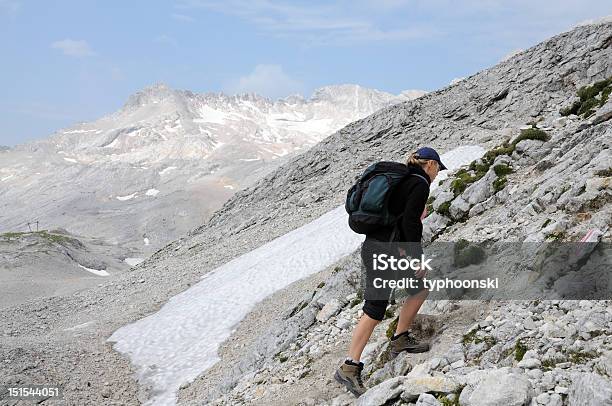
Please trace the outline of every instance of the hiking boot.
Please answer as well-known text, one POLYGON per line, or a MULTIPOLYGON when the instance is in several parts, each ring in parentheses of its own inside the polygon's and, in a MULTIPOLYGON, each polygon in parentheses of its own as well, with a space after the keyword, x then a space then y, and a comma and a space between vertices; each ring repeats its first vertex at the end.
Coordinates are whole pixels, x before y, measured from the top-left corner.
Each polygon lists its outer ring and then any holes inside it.
POLYGON ((358 397, 367 390, 363 384, 361 375, 364 365, 362 362, 357 363, 347 360, 336 370, 334 377, 338 382, 342 384, 354 395, 358 397))
POLYGON ((430 347, 429 342, 420 342, 412 335, 410 331, 406 331, 397 336, 394 335, 391 339, 390 346, 390 358, 392 359, 396 357, 402 352, 415 353, 420 353, 429 351, 430 347))

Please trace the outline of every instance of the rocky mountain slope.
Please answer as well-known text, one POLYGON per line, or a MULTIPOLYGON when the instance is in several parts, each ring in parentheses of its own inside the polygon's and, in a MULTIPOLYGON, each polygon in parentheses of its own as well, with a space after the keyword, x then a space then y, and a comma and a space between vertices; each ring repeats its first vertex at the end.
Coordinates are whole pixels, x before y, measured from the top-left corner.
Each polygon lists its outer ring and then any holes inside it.
MULTIPOLYGON (((589 230, 599 230, 596 238, 610 242, 610 137, 612 130, 610 103, 605 101, 608 86, 584 87, 612 77, 612 23, 586 25, 552 38, 453 85, 408 102, 388 107, 345 127, 234 196, 203 225, 160 250, 123 277, 93 289, 41 301, 36 300, 9 309, 13 317, 0 320, 0 359, 5 360, 0 379, 7 382, 53 381, 65 385, 68 404, 137 404, 150 398, 157 388, 144 378, 136 382, 129 361, 114 351, 106 339, 118 328, 157 311, 163 303, 217 267, 307 223, 342 204, 348 186, 367 164, 382 159, 400 160, 419 145, 428 144, 444 153, 460 145, 479 145, 490 151, 483 160, 450 175, 438 188, 430 205, 436 210, 425 220, 430 238, 438 240, 507 241, 538 239, 578 240, 589 230), (91 322, 77 332, 68 329, 91 322)), ((609 400, 612 324, 609 301, 475 302, 429 302, 416 326, 419 334, 435 339, 430 353, 419 356, 404 356, 385 364, 385 328, 394 321, 392 316, 378 328, 366 355, 369 391, 359 400, 359 404, 502 404, 559 405, 606 404, 609 400)), ((288 287, 258 305, 221 348, 221 362, 190 383, 186 382, 178 393, 178 404, 352 404, 356 400, 332 382, 331 373, 344 356, 350 333, 360 309, 355 280, 359 266, 356 252, 331 267, 288 287)), ((609 251, 596 252, 609 259, 609 251)))
POLYGON ((90 123, 82 123, 56 133, 47 139, 16 146, 0 157, 0 227, 4 231, 24 231, 25 222, 37 219, 47 228, 62 227, 74 233, 100 238, 134 251, 132 257, 145 257, 208 219, 211 213, 236 191, 255 181, 290 157, 306 149, 348 123, 368 115, 384 106, 416 97, 425 93, 416 91, 397 96, 355 85, 339 85, 318 88, 308 100, 298 95, 274 101, 252 94, 233 96, 214 93, 200 94, 172 89, 160 83, 132 95, 119 111, 90 123))

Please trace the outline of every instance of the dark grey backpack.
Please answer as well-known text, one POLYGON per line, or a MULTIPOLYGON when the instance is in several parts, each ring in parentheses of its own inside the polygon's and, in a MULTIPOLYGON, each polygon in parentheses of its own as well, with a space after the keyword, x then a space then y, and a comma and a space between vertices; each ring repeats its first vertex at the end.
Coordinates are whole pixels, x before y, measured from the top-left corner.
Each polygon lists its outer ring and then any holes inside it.
POLYGON ((369 166, 358 180, 348 191, 345 204, 345 208, 349 216, 349 227, 358 234, 369 234, 382 227, 396 226, 402 214, 395 214, 389 211, 389 199, 394 189, 408 176, 417 176, 423 179, 429 185, 428 181, 422 176, 414 172, 411 167, 401 163, 388 161, 382 161, 369 166))

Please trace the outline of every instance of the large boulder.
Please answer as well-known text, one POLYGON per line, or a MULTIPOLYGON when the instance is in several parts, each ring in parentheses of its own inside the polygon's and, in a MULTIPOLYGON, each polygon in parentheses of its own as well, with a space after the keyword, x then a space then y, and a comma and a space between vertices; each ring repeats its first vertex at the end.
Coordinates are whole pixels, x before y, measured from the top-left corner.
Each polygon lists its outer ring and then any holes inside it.
POLYGON ((461 197, 471 205, 473 205, 484 201, 494 194, 494 190, 492 185, 495 180, 497 176, 494 171, 492 166, 489 170, 483 177, 466 188, 461 197))
POLYGON ((591 373, 583 373, 575 375, 568 396, 568 405, 571 406, 593 405, 604 406, 608 406, 612 405, 612 386, 609 379, 606 379, 597 374, 591 373))
POLYGON ((426 241, 430 241, 433 236, 437 234, 449 224, 450 219, 438 213, 434 212, 425 218, 423 222, 423 237, 426 241))
POLYGON ((401 396, 401 399, 408 402, 414 402, 424 393, 451 393, 457 389, 459 385, 458 381, 453 378, 445 376, 441 374, 436 376, 422 375, 414 376, 401 376, 389 379, 371 388, 359 397, 357 405, 361 405, 374 406, 386 404, 389 400, 395 399, 401 396))
POLYGON ((594 116, 590 118, 590 122, 595 125, 608 120, 612 119, 612 98, 609 98, 607 102, 600 108, 595 112, 594 116))
POLYGON ((432 204, 433 209, 437 211, 440 206, 442 204, 452 200, 454 198, 454 194, 450 191, 445 191, 443 192, 438 194, 432 204))
MULTIPOLYGON (((552 148, 551 143, 545 142, 538 140, 524 139, 516 144, 515 149, 512 155, 513 159, 518 159, 522 157, 527 157, 536 162, 548 156, 552 148)), ((521 163, 526 163, 528 162, 518 161, 521 163)))
POLYGON ((371 388, 358 398, 357 405, 362 406, 376 406, 383 405, 389 400, 397 398, 403 392, 403 388, 402 384, 405 377, 401 376, 395 378, 389 379, 371 388))
POLYGON ((320 322, 325 322, 338 313, 342 309, 343 305, 338 299, 333 299, 326 303, 323 307, 316 315, 316 319, 320 322))
POLYGON ((480 375, 480 379, 466 386, 460 394, 459 403, 463 406, 495 406, 499 405, 512 406, 520 406, 529 404, 532 390, 530 381, 525 374, 517 372, 509 368, 488 370, 486 374, 480 375))
POLYGON ((418 398, 415 406, 442 406, 442 404, 432 395, 427 393, 423 393, 418 398))
POLYGON ((453 200, 450 206, 450 212, 451 216, 455 219, 459 219, 463 217, 470 209, 470 204, 460 196, 453 200))
POLYGON ((409 402, 417 400, 421 394, 430 392, 441 393, 450 393, 456 390, 459 385, 457 381, 452 378, 442 375, 436 376, 428 376, 406 377, 403 383, 403 392, 401 395, 402 400, 409 402))

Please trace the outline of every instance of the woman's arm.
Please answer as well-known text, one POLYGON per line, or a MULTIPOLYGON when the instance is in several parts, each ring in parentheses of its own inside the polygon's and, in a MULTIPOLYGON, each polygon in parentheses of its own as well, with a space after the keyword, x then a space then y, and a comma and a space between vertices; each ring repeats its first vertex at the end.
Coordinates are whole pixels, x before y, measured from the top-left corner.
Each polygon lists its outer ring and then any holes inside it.
POLYGON ((429 187, 424 180, 416 179, 417 183, 407 193, 406 203, 404 209, 401 224, 403 239, 406 242, 419 243, 417 244, 410 244, 415 246, 416 250, 411 256, 420 256, 422 253, 421 243, 423 227, 422 225, 421 216, 425 208, 429 193, 429 187))

